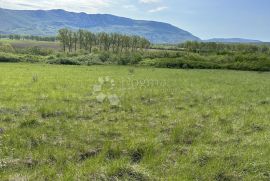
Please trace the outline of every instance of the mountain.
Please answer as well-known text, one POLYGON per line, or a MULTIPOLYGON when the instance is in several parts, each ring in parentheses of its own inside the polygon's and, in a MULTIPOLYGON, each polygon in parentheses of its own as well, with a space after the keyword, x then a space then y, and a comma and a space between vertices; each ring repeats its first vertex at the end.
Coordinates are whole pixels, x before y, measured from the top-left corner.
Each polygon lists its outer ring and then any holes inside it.
POLYGON ((93 32, 116 32, 131 35, 137 35, 145 37, 153 43, 180 43, 189 40, 194 40, 199 41, 200 39, 190 33, 172 25, 165 23, 153 21, 137 20, 106 14, 97 14, 75 13, 62 10, 12 10, 0 8, 0 34, 17 34, 38 35, 42 36, 55 35, 59 29, 66 27, 72 29, 86 29, 93 32))
POLYGON ((202 41, 206 42, 210 42, 225 43, 262 43, 262 41, 256 40, 247 39, 237 38, 212 38, 214 39, 204 40, 202 41))

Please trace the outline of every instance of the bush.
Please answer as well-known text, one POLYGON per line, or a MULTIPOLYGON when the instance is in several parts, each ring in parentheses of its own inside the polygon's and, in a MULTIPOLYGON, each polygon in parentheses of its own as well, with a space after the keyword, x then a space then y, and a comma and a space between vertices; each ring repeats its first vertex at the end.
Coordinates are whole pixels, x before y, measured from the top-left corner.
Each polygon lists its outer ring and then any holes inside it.
POLYGON ((89 65, 99 65, 104 64, 100 59, 98 55, 94 54, 87 54, 89 55, 84 55, 76 57, 75 59, 82 64, 89 65))
POLYGON ((66 53, 62 54, 62 56, 71 57, 75 57, 79 56, 79 53, 75 52, 67 52, 69 53, 64 54, 66 53))
POLYGON ((122 65, 134 65, 139 64, 139 65, 169 68, 181 68, 186 69, 190 68, 207 69, 228 69, 243 70, 266 71, 270 71, 270 56, 268 51, 263 49, 254 53, 254 51, 249 52, 245 51, 223 51, 196 53, 185 51, 153 50, 137 52, 126 52, 118 53, 106 52, 92 53, 90 54, 85 51, 81 51, 68 53, 60 52, 54 54, 52 50, 39 48, 40 47, 33 47, 14 51, 13 47, 8 44, 0 44, 0 50, 5 52, 0 53, 0 62, 28 62, 32 63, 41 62, 46 62, 52 64, 75 65, 93 65, 110 64, 110 63, 122 65), (4 53, 6 52, 12 52, 10 53, 4 53))
POLYGON ((18 56, 13 54, 5 53, 0 53, 0 62, 20 62, 21 61, 21 57, 18 56))
POLYGON ((117 64, 121 65, 125 65, 129 64, 130 60, 129 60, 128 56, 119 56, 117 59, 117 64))
POLYGON ((101 52, 99 55, 99 59, 103 62, 107 62, 109 60, 110 56, 111 55, 107 52, 101 52))
POLYGON ((123 54, 117 57, 116 59, 118 64, 121 65, 126 65, 130 64, 134 65, 140 63, 143 59, 141 54, 139 53, 126 53, 124 54, 123 54))
POLYGON ((157 62, 157 60, 155 59, 147 59, 143 60, 141 63, 140 61, 140 65, 147 66, 156 66, 157 62))
POLYGON ((181 57, 185 54, 187 53, 183 52, 169 51, 168 51, 146 51, 148 52, 144 52, 143 57, 144 58, 150 59, 161 58, 174 58, 181 57))
POLYGON ((22 60, 25 62, 33 63, 37 63, 43 61, 43 59, 39 56, 30 55, 26 55, 22 57, 22 60))
POLYGON ((59 59, 48 60, 47 63, 52 64, 56 64, 71 65, 81 65, 81 63, 74 59, 70 58, 57 58, 59 59))
POLYGON ((130 54, 130 64, 137 64, 143 60, 141 54, 137 53, 132 53, 134 54, 130 54))
POLYGON ((83 55, 75 57, 54 57, 52 56, 48 57, 47 62, 47 63, 51 64, 55 64, 72 65, 98 65, 105 64, 100 60, 98 55, 90 54, 87 55, 83 55))
POLYGON ((259 56, 252 57, 255 55, 249 57, 237 55, 238 56, 230 56, 232 57, 226 56, 208 56, 202 57, 198 56, 190 55, 192 56, 187 56, 180 58, 163 58, 151 59, 147 59, 140 63, 141 65, 145 65, 158 67, 163 68, 184 68, 211 69, 228 69, 243 70, 266 71, 270 71, 270 59, 264 56, 261 57, 259 56))
POLYGON ((0 44, 0 52, 11 53, 15 52, 15 51, 12 45, 7 43, 3 43, 5 44, 0 44))

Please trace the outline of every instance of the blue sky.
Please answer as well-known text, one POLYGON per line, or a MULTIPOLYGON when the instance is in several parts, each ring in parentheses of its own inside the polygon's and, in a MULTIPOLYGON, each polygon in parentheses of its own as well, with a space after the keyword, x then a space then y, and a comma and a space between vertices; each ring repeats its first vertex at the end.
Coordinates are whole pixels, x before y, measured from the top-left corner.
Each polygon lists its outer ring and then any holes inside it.
POLYGON ((63 9, 76 12, 97 13, 107 13, 131 18, 161 21, 170 23, 188 31, 203 39, 214 38, 232 38, 236 37, 243 38, 257 39, 265 41, 270 41, 270 0, 11 0, 0 0, 0 7, 12 9, 63 9))

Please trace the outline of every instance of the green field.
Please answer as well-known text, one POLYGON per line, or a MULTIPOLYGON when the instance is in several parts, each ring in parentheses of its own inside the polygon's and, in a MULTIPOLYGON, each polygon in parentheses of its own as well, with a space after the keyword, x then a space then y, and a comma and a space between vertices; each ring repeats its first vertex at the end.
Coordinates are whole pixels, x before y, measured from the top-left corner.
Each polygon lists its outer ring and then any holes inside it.
POLYGON ((270 180, 270 73, 266 73, 220 70, 184 70, 170 69, 140 68, 128 66, 68 66, 40 64, 9 64, 1 63, 0 69, 0 180, 180 180, 270 180))
POLYGON ((14 48, 19 49, 31 47, 35 47, 46 48, 50 49, 59 50, 61 49, 60 44, 59 42, 40 41, 30 40, 16 40, 4 39, 0 39, 0 43, 7 43, 11 44, 14 48))

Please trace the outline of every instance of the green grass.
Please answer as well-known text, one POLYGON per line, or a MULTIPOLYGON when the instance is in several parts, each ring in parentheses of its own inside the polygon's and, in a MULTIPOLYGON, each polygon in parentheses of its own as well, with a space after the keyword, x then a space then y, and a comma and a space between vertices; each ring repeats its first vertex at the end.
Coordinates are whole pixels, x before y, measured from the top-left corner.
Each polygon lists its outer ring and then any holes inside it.
POLYGON ((4 39, 0 39, 0 43, 7 43, 11 44, 14 48, 19 49, 23 48, 34 47, 36 46, 42 48, 46 48, 50 49, 59 50, 61 49, 60 44, 59 42, 53 42, 43 41, 27 40, 16 40, 4 39))
POLYGON ((66 66, 34 64, 0 64, 0 180, 16 179, 43 180, 183 180, 270 180, 270 113, 270 74, 266 73, 220 70, 183 70, 140 68, 125 66, 66 66), (111 106, 108 100, 99 103, 92 87, 98 83, 99 78, 108 76, 116 83, 104 83, 102 92, 107 95, 118 95, 120 102, 118 106, 111 106))

